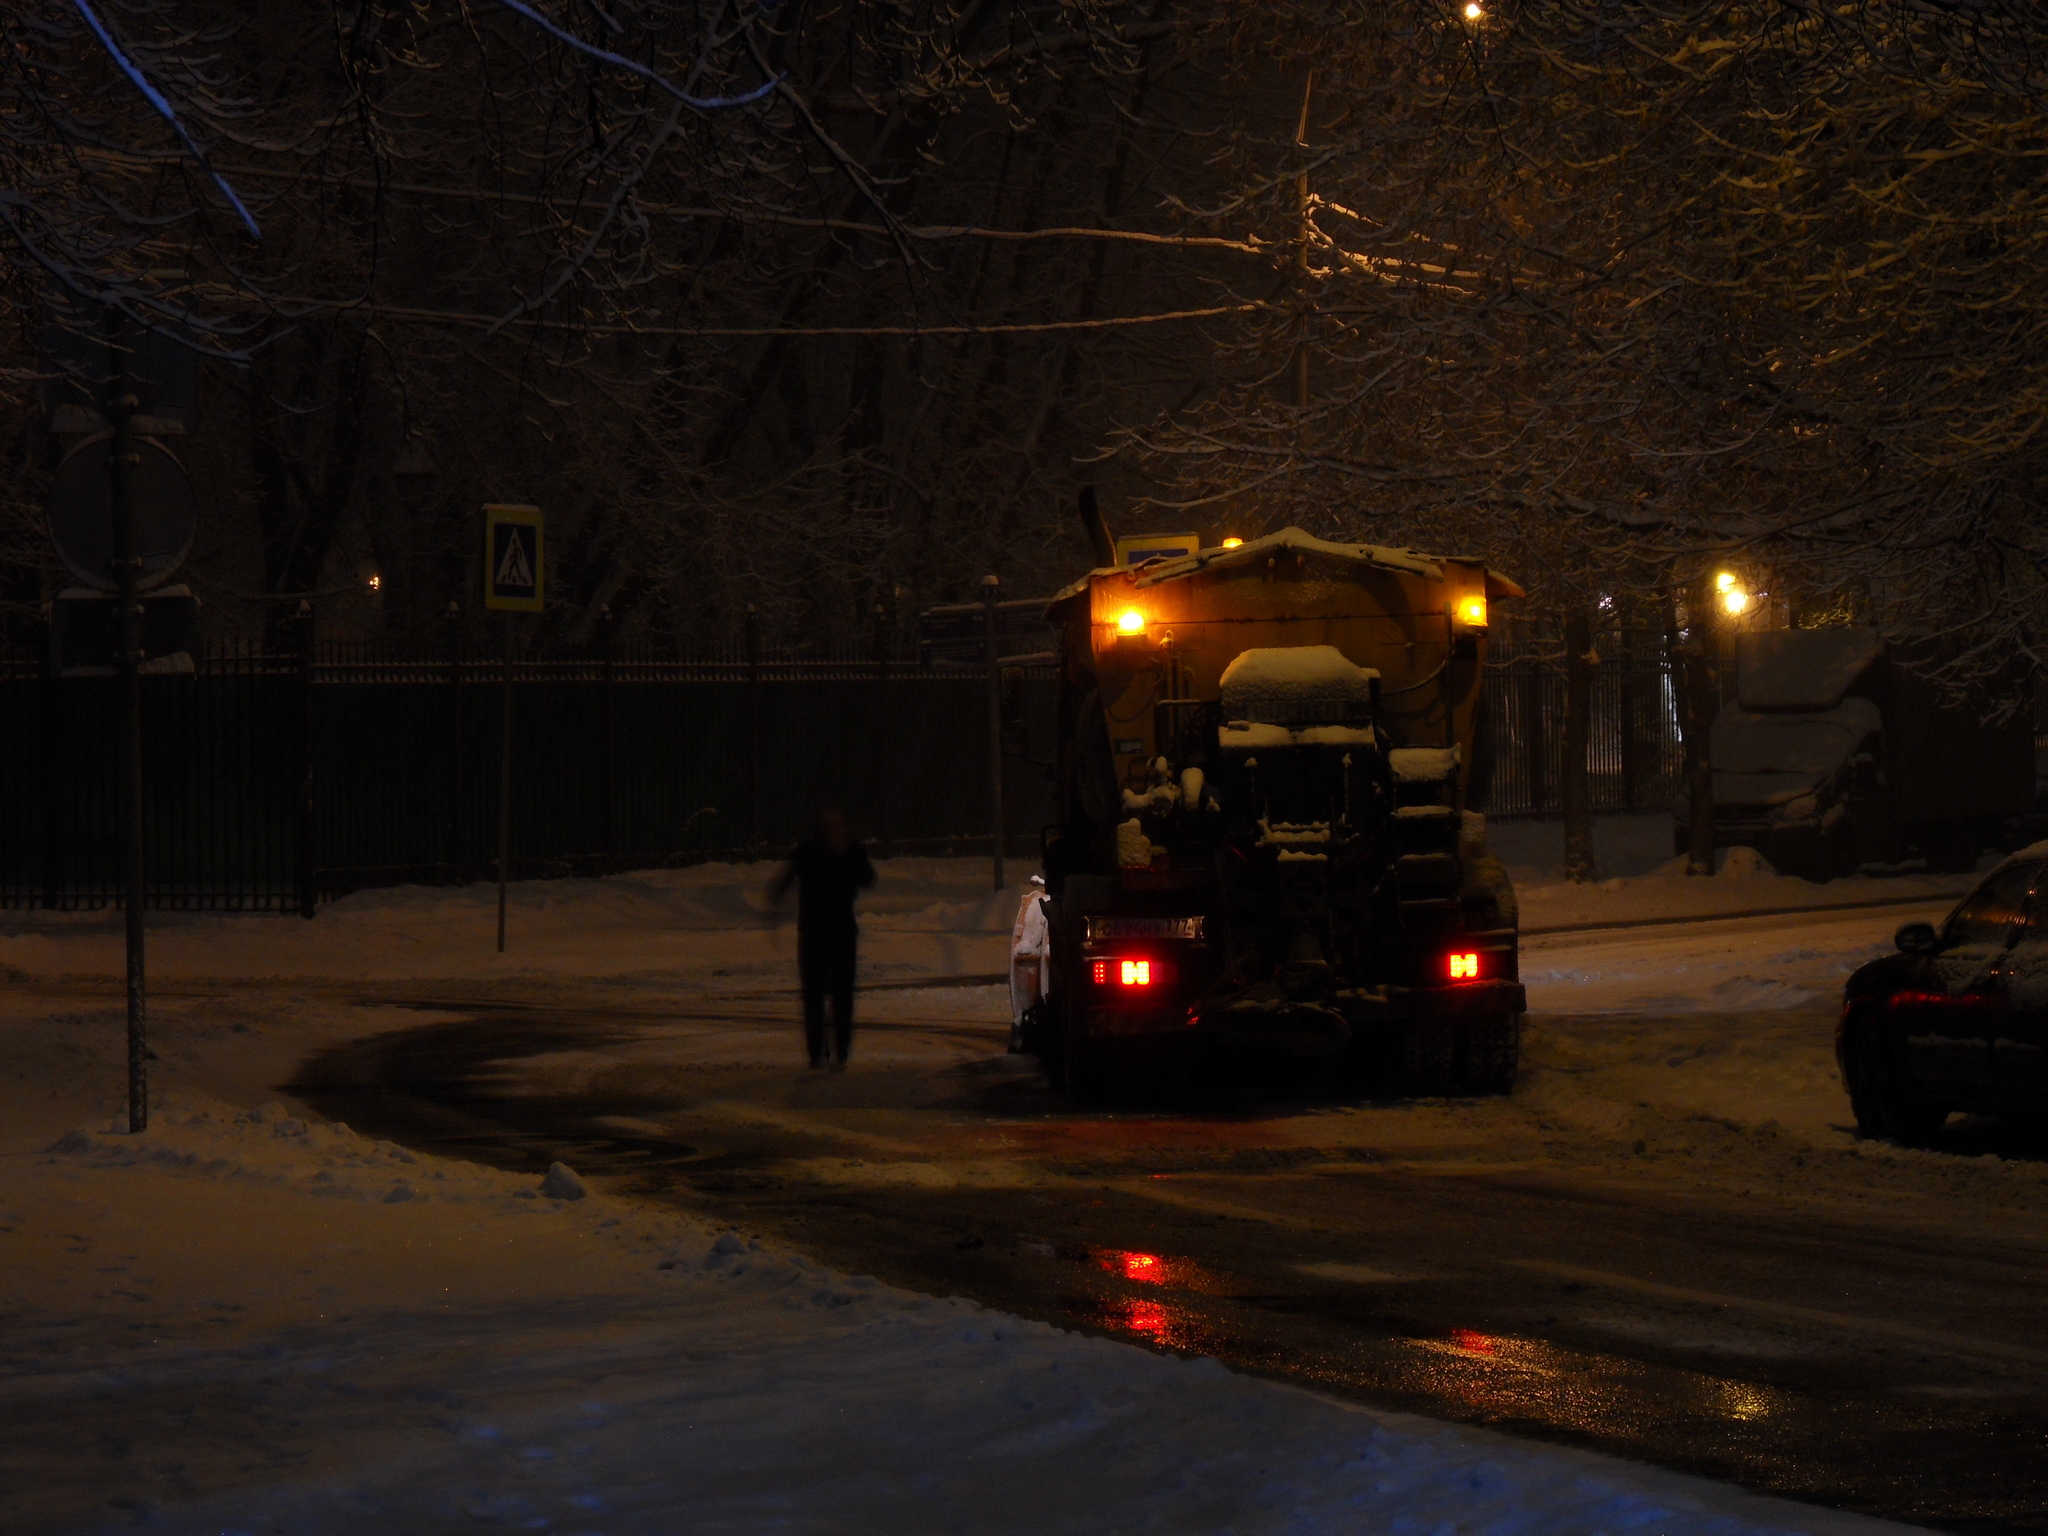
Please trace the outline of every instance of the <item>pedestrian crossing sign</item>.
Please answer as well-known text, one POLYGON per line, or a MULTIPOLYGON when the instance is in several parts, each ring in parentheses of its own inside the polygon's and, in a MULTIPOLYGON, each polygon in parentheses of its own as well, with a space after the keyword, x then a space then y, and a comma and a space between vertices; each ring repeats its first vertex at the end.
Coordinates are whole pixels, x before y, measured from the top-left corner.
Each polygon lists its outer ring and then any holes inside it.
POLYGON ((485 607, 490 610, 541 613, 544 605, 543 515, 536 506, 485 505, 485 607))
POLYGON ((1190 533, 1124 536, 1114 540, 1118 566, 1133 567, 1149 560, 1182 558, 1197 552, 1200 546, 1199 535, 1190 533))

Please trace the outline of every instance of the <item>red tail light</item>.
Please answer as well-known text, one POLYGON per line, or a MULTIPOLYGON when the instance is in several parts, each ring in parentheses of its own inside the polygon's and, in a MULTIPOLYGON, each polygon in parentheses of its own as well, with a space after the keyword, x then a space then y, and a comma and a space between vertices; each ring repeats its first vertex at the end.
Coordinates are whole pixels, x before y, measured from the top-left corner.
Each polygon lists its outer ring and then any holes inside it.
POLYGON ((1476 980, 1479 974, 1479 956, 1476 952, 1452 953, 1448 958, 1448 969, 1449 979, 1454 982, 1476 980))
POLYGON ((1116 985, 1124 987, 1150 987, 1154 981, 1153 966, 1151 960, 1136 958, 1098 958, 1092 961, 1092 981, 1099 986, 1116 985))

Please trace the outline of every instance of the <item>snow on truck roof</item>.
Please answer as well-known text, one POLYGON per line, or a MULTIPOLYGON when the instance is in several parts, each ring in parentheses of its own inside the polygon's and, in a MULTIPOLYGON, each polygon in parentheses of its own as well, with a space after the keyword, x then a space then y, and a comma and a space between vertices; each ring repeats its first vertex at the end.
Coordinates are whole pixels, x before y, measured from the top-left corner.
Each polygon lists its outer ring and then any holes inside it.
POLYGON ((1350 711, 1365 719, 1372 703, 1372 685, 1381 674, 1350 662, 1334 645, 1314 645, 1282 648, 1255 648, 1242 651, 1223 671, 1219 684, 1220 700, 1227 719, 1274 724, 1346 719, 1350 711))
MULTIPOLYGON (((1049 608, 1085 591, 1093 577, 1135 568, 1137 587, 1144 588, 1187 578, 1212 569, 1226 569, 1247 564, 1285 549, 1436 580, 1442 579, 1444 562, 1482 564, 1464 557, 1431 555, 1405 548, 1331 542, 1316 537, 1299 528, 1291 526, 1234 547, 1210 547, 1181 558, 1150 562, 1134 568, 1101 567, 1068 585, 1050 600, 1049 608)), ((1490 569, 1484 570, 1488 598, 1512 598, 1526 595, 1522 586, 1490 569)))

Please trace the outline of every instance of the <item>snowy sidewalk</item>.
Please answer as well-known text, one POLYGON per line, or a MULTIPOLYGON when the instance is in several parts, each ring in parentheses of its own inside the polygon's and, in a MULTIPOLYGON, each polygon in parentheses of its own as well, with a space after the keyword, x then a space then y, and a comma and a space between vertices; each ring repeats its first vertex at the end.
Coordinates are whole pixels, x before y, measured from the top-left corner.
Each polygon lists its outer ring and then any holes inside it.
MULTIPOLYGON (((776 866, 765 862, 637 872, 596 879, 522 882, 511 887, 508 954, 494 952, 496 886, 406 887, 359 892, 322 908, 313 922, 278 914, 149 913, 151 973, 158 981, 281 978, 351 981, 508 978, 553 975, 666 982, 716 991, 793 983, 794 931, 764 914, 763 891, 776 866)), ((1687 878, 1671 860, 1597 883, 1573 886, 1561 879, 1555 826, 1499 822, 1492 831, 1514 876, 1525 930, 1646 919, 1703 918, 1763 909, 1812 909, 1922 897, 1936 904, 1954 902, 1976 876, 1859 877, 1818 885, 1774 874, 1741 849, 1714 878, 1687 878)), ((1002 972, 1023 884, 992 892, 985 858, 878 860, 879 886, 859 900, 861 978, 872 981, 1002 972)), ((36 977, 122 974, 122 931, 118 913, 0 913, 0 971, 36 977)), ((1013 859, 1005 872, 1019 882, 1032 871, 1013 859)))

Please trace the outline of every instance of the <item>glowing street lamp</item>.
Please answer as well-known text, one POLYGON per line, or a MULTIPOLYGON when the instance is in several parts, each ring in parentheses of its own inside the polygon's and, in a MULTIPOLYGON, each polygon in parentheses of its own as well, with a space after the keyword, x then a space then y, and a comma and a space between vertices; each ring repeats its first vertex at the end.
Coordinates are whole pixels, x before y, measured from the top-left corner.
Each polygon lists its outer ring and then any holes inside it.
POLYGON ((1483 6, 1476 0, 1471 0, 1463 8, 1463 15, 1468 22, 1477 22, 1484 16, 1483 6))
POLYGON ((1747 611, 1752 602, 1752 596, 1743 586, 1735 573, 1723 570, 1716 575, 1715 584, 1720 604, 1725 612, 1732 616, 1739 616, 1747 611))

